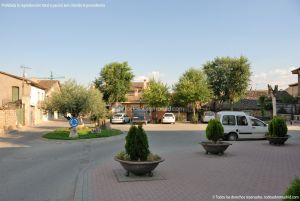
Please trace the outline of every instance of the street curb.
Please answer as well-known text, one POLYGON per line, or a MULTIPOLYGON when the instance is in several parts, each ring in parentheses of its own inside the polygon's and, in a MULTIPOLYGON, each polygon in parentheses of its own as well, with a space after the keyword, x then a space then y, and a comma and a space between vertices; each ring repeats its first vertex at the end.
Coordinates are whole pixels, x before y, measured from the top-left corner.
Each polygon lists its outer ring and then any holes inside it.
POLYGON ((73 201, 88 201, 88 173, 89 169, 94 165, 90 166, 89 166, 80 171, 77 178, 73 201))

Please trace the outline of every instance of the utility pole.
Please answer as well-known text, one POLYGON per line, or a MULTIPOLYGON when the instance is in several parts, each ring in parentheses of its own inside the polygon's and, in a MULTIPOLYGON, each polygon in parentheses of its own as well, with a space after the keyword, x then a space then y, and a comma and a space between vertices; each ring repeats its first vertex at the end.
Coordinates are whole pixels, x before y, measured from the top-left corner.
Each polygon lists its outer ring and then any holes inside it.
POLYGON ((28 70, 32 68, 28 67, 22 65, 20 68, 23 69, 22 78, 23 78, 22 83, 22 96, 24 96, 24 92, 25 80, 26 70, 28 70))

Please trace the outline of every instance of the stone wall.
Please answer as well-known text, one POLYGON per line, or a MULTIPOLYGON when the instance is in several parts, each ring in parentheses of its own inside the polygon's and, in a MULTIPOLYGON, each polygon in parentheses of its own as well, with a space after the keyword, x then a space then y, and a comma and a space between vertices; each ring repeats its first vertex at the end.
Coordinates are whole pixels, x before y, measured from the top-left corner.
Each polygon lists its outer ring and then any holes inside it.
POLYGON ((11 129, 15 128, 17 123, 17 119, 16 110, 0 110, 0 129, 11 129))

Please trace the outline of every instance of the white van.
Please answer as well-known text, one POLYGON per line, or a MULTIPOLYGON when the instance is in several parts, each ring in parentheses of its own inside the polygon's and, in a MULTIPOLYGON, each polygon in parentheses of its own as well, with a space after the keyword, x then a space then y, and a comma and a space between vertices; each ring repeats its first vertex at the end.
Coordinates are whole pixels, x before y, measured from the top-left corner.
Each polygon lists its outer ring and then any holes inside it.
POLYGON ((217 113, 216 117, 222 124, 224 128, 224 133, 225 139, 229 140, 234 141, 240 138, 265 138, 265 135, 268 131, 268 126, 262 121, 254 117, 248 115, 244 112, 232 111, 222 111, 217 113))

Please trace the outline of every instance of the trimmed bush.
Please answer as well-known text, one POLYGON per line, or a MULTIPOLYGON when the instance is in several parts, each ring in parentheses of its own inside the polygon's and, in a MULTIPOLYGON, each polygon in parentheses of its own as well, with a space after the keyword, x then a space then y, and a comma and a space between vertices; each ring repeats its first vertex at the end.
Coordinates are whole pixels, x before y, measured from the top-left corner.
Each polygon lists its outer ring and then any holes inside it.
POLYGON ((269 133, 267 134, 272 137, 284 137, 287 133, 288 129, 287 131, 287 126, 285 120, 279 117, 273 117, 273 118, 269 124, 268 129, 269 133))
POLYGON ((290 187, 287 190, 285 194, 288 198, 284 199, 284 201, 295 200, 295 201, 299 201, 300 199, 300 180, 297 178, 293 180, 290 187), (298 196, 298 199, 294 197, 297 196, 298 196))
POLYGON ((221 123, 217 119, 213 119, 208 122, 208 125, 206 129, 206 136, 208 140, 210 140, 215 143, 224 137, 224 129, 221 123))
POLYGON ((130 160, 137 161, 146 161, 149 154, 150 153, 149 148, 148 141, 146 133, 142 127, 142 125, 139 125, 138 127, 134 125, 132 125, 126 137, 125 149, 127 154, 129 155, 130 160))

